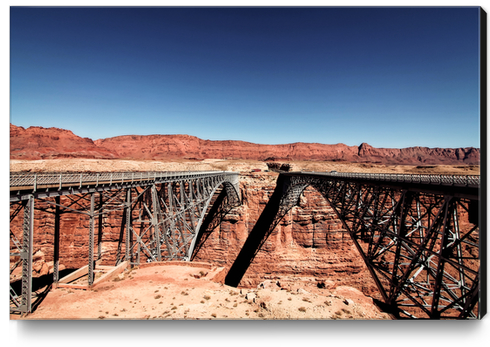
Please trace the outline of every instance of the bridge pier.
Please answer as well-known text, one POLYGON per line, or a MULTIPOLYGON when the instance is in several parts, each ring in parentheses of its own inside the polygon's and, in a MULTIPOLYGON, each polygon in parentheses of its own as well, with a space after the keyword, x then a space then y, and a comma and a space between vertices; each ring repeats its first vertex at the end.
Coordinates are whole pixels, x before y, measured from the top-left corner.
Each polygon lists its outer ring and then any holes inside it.
POLYGON ((54 245, 53 260, 53 282, 55 287, 59 281, 59 264, 60 242, 60 198, 58 195, 55 199, 55 206, 54 237, 53 241, 54 245))
POLYGON ((130 255, 131 233, 131 188, 127 188, 126 191, 126 201, 124 206, 124 210, 126 217, 125 223, 126 227, 125 252, 125 261, 130 262, 130 255))
POLYGON ((20 311, 23 314, 30 313, 32 308, 32 260, 34 224, 34 197, 31 195, 25 203, 24 208, 23 231, 23 241, 21 253, 22 265, 22 293, 20 311))
POLYGON ((95 217, 94 214, 95 196, 92 192, 90 195, 90 203, 89 222, 89 226, 88 261, 88 283, 90 287, 93 284, 94 278, 94 221, 95 217))

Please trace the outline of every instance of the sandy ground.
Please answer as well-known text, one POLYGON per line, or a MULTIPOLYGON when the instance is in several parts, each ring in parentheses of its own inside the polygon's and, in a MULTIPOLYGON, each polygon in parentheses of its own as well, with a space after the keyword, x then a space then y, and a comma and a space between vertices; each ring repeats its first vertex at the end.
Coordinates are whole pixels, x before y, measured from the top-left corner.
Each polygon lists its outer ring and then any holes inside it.
MULTIPOLYGON (((250 160, 232 160, 210 159, 199 161, 173 161, 169 162, 155 161, 115 160, 81 159, 54 159, 50 160, 35 160, 31 161, 21 160, 10 160, 10 172, 28 171, 36 172, 71 171, 77 172, 92 171, 104 172, 119 171, 174 171, 219 170, 245 172, 254 169, 267 170, 266 162, 250 160)), ((377 173, 398 173, 433 174, 480 175, 480 166, 456 165, 421 166, 409 165, 388 165, 360 163, 319 162, 307 161, 294 161, 290 163, 293 171, 327 171, 377 173)))
POLYGON ((24 318, 12 314, 9 319, 42 320, 220 320, 306 320, 312 319, 333 320, 341 319, 386 320, 391 319, 389 315, 380 311, 370 299, 354 288, 342 286, 332 289, 312 288, 308 290, 301 288, 282 288, 279 282, 264 281, 257 289, 240 289, 227 286, 213 280, 220 275, 221 268, 211 268, 207 266, 168 265, 160 263, 154 266, 134 268, 123 273, 113 279, 88 290, 61 288, 52 289, 32 314, 24 318))

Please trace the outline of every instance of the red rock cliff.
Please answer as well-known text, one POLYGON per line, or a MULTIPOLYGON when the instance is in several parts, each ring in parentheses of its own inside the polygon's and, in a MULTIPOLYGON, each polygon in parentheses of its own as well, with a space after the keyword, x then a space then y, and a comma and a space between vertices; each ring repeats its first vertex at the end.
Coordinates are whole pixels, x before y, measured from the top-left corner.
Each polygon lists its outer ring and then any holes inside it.
POLYGON ((77 136, 68 130, 54 128, 30 127, 27 129, 10 124, 10 158, 14 159, 35 160, 40 159, 63 158, 88 158, 111 159, 117 157, 111 151, 95 145, 91 139, 77 136))
POLYGON ((297 143, 278 145, 265 145, 239 141, 218 141, 204 140, 188 135, 151 135, 145 136, 133 135, 121 136, 93 141, 89 139, 76 136, 71 131, 54 128, 30 127, 26 129, 10 124, 10 159, 17 159, 78 158, 113 158, 143 160, 204 159, 210 158, 217 159, 285 160, 303 160, 365 162, 385 164, 439 164, 454 165, 465 164, 478 165, 480 161, 480 150, 475 148, 457 148, 453 149, 441 148, 413 147, 400 149, 376 148, 364 143, 359 146, 348 146, 344 144, 331 145, 315 143, 297 143))

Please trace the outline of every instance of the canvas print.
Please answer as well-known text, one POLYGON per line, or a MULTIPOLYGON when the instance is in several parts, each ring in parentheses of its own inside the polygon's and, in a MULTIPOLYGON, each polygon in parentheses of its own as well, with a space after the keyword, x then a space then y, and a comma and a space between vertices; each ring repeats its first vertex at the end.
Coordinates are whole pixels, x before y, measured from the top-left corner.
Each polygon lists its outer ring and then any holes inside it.
POLYGON ((482 207, 480 125, 486 113, 482 108, 482 47, 487 14, 477 7, 17 7, 10 7, 10 231, 9 244, 10 320, 479 320, 486 314, 485 243, 482 207))

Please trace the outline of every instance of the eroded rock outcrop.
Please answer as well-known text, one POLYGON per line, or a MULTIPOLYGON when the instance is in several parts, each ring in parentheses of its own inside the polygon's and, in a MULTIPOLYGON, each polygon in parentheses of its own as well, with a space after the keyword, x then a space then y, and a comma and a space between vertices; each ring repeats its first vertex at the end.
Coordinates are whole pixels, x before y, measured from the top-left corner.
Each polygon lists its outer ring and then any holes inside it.
MULTIPOLYGON (((299 206, 293 208, 279 223, 263 244, 238 286, 253 288, 265 280, 280 281, 282 287, 298 289, 309 285, 332 289, 340 285, 352 286, 367 295, 377 296, 377 289, 360 255, 333 210, 322 196, 312 188, 307 188, 301 198, 299 206)), ((243 205, 233 210, 207 239, 195 257, 195 261, 215 262, 228 269, 232 266, 248 236, 258 219, 274 190, 275 186, 274 175, 262 174, 262 180, 242 180, 242 193, 243 205)))
POLYGON ((375 148, 363 142, 359 147, 358 156, 367 162, 387 164, 425 164, 434 165, 455 164, 462 163, 474 165, 479 164, 480 156, 479 150, 471 147, 467 148, 458 148, 454 149, 440 148, 412 147, 399 149, 381 148, 375 148))
POLYGON ((91 139, 77 136, 68 130, 54 128, 30 127, 26 129, 10 124, 10 159, 16 159, 33 160, 42 159, 65 158, 85 158, 113 159, 118 156, 110 150, 95 145, 91 139))

